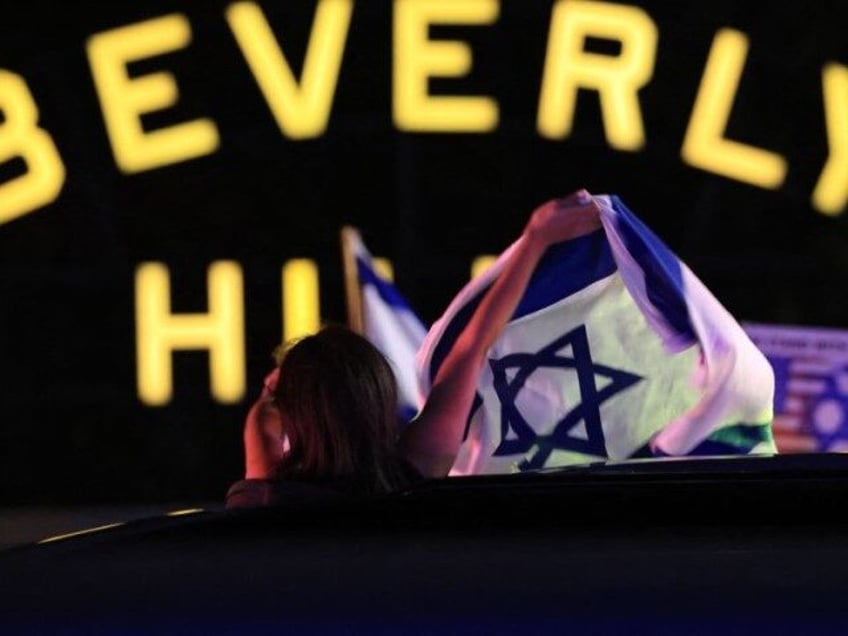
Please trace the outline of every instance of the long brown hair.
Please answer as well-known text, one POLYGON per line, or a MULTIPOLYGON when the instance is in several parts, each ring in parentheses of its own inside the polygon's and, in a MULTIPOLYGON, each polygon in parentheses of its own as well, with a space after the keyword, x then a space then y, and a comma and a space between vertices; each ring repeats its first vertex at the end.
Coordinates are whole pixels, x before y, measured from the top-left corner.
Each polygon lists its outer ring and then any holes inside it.
POLYGON ((275 400, 283 418, 284 433, 288 436, 290 450, 279 465, 278 476, 284 479, 302 479, 330 485, 341 490, 361 492, 383 492, 404 486, 409 482, 410 474, 398 451, 397 390, 394 374, 385 358, 369 341, 344 327, 331 325, 284 348, 278 356, 279 376, 275 392, 275 400))

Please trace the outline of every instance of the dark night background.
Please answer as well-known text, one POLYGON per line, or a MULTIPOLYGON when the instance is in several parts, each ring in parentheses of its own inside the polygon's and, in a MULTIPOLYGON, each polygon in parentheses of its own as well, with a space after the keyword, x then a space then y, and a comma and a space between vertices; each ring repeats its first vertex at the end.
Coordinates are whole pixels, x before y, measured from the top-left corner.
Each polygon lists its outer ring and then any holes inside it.
MULTIPOLYGON (((316 140, 291 141, 279 130, 223 16, 228 2, 204 1, 86 4, 33 1, 0 10, 0 67, 23 76, 39 108, 39 123, 54 139, 68 174, 57 201, 0 226, 0 504, 220 498, 242 471, 241 423, 281 336, 280 268, 288 258, 309 257, 319 264, 322 318, 339 322, 346 320, 338 232, 345 222, 358 225, 371 252, 393 259, 397 286, 425 321, 434 321, 466 280, 475 255, 500 252, 520 231, 529 211, 544 200, 584 187, 596 193, 616 193, 681 256, 738 320, 768 323, 847 327, 848 219, 826 217, 812 208, 810 197, 828 154, 821 81, 822 67, 830 61, 848 65, 848 8, 842 2, 637 2, 657 24, 659 39, 653 78, 639 93, 647 144, 638 152, 617 151, 606 143, 596 93, 580 92, 572 134, 563 140, 544 140, 535 127, 552 1, 500 0, 500 18, 490 26, 434 26, 430 38, 466 40, 474 52, 473 70, 467 77, 435 79, 430 86, 433 94, 489 95, 499 103, 499 126, 488 134, 401 133, 392 122, 392 2, 356 1, 327 132, 316 140), (189 47, 131 65, 134 74, 166 70, 175 76, 180 92, 178 106, 144 117, 148 130, 204 116, 216 121, 221 146, 211 155, 134 174, 122 174, 114 163, 85 51, 88 36, 176 11, 188 17, 194 37, 189 47), (163 261, 170 269, 174 312, 205 312, 207 265, 223 258, 236 260, 244 271, 248 393, 242 404, 220 405, 210 397, 206 353, 175 353, 174 398, 166 407, 147 407, 137 399, 133 295, 135 267, 146 261, 163 261), (764 190, 686 165, 679 153, 713 37, 724 26, 748 35, 750 48, 726 136, 779 153, 788 159, 787 178, 777 191, 764 190)), ((315 2, 259 2, 295 70, 302 62, 315 2)), ((15 159, 0 164, 0 184, 21 173, 24 165, 15 159)))

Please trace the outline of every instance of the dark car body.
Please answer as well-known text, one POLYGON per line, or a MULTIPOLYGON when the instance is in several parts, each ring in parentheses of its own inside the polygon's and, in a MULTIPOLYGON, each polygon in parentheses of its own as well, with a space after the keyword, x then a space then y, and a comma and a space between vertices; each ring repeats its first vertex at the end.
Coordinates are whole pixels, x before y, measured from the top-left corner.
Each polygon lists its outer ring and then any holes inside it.
POLYGON ((592 465, 524 474, 454 478, 424 483, 405 492, 376 497, 296 498, 274 507, 145 519, 63 540, 11 549, 0 554, 0 622, 3 633, 380 634, 502 634, 511 633, 642 634, 844 633, 848 630, 848 527, 842 510, 848 500, 848 455, 820 454, 722 458, 643 460, 592 465))

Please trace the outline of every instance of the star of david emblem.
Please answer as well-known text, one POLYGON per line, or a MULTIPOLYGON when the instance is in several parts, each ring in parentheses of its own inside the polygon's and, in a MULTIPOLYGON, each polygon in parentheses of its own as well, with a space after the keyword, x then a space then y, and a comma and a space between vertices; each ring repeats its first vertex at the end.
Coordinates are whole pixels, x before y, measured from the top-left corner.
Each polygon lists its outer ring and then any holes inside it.
POLYGON ((581 325, 550 343, 535 353, 515 353, 489 361, 493 374, 493 386, 501 404, 501 442, 493 454, 497 456, 527 454, 535 447, 536 452, 519 463, 519 469, 524 470, 543 467, 554 450, 559 449, 607 458, 608 454, 601 422, 600 407, 605 401, 640 381, 641 376, 594 362, 592 358, 585 325, 581 325), (546 435, 537 433, 524 417, 516 404, 517 397, 532 373, 543 368, 575 369, 580 396, 580 403, 562 416, 546 435), (596 380, 599 376, 608 380, 600 390, 596 380), (585 427, 585 436, 579 436, 574 433, 582 429, 581 424, 585 427), (562 352, 571 347, 571 357, 562 352))

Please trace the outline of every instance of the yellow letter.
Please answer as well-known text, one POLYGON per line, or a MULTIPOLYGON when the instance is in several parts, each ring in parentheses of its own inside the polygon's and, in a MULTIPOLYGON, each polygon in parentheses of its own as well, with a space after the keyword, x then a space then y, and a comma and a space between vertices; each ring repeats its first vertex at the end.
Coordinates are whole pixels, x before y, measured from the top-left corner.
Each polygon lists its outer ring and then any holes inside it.
POLYGON ((394 278, 394 270, 392 262, 388 259, 383 257, 374 257, 373 262, 374 268, 379 275, 389 282, 393 282, 394 278))
POLYGON ((307 259, 293 259, 286 262, 282 270, 283 326, 283 342, 315 333, 320 328, 320 309, 318 271, 314 261, 307 259))
POLYGON ((777 189, 783 182, 787 168, 785 159, 778 154, 724 138, 724 134, 747 55, 748 44, 746 34, 730 29, 722 29, 715 36, 684 140, 681 153, 684 160, 691 165, 728 177, 770 189, 777 189))
POLYGON ((844 210, 848 199, 848 68, 832 62, 823 68, 823 94, 825 106, 827 131, 830 154, 813 193, 812 201, 816 209, 828 215, 838 215, 844 210))
POLYGON ((0 110, 3 116, 0 120, 0 163, 15 157, 21 157, 27 165, 27 173, 0 185, 0 224, 4 223, 54 201, 58 196, 65 180, 65 169, 60 156, 49 134, 37 126, 38 110, 23 78, 11 72, 0 70, 0 110))
POLYGON ((126 69, 128 63, 186 47, 191 41, 190 25, 185 17, 179 13, 93 35, 88 41, 87 50, 93 77, 100 101, 116 164, 124 173, 133 173, 194 158, 214 152, 220 143, 215 123, 208 119, 199 119, 150 132, 144 132, 140 115, 172 106, 177 102, 178 90, 172 75, 168 73, 155 73, 131 79, 126 69))
POLYGON ((645 144, 645 138, 637 92, 652 78, 658 33, 656 26, 648 15, 637 7, 609 3, 574 0, 559 0, 552 12, 537 120, 538 132, 544 137, 559 139, 567 137, 573 124, 578 88, 586 88, 598 91, 607 141, 614 148, 622 150, 638 150, 645 144), (621 53, 615 56, 587 52, 584 47, 588 36, 621 42, 621 53))
POLYGON ((471 68, 472 60, 470 48, 465 44, 457 41, 432 42, 429 38, 428 30, 431 24, 490 24, 497 19, 499 11, 497 0, 396 0, 394 18, 393 87, 393 110, 395 123, 399 129, 409 131, 484 132, 493 130, 498 125, 498 105, 489 97, 430 96, 427 83, 432 76, 459 77, 467 74, 471 68))
POLYGON ((497 256, 491 255, 479 255, 472 261, 470 274, 472 279, 475 278, 484 272, 495 263, 497 256))
POLYGON ((226 14, 227 20, 281 131, 290 138, 301 139, 320 136, 326 128, 337 82, 352 10, 352 0, 319 0, 302 71, 301 83, 296 79, 260 7, 253 2, 239 2, 228 7, 226 14))
POLYGON ((205 314, 172 314, 170 310, 170 291, 169 274, 165 265, 157 263, 145 263, 138 267, 136 274, 136 310, 138 391, 141 401, 151 405, 163 405, 170 401, 173 389, 171 353, 176 350, 209 350, 209 359, 212 395, 217 401, 227 403, 237 402, 243 397, 245 389, 244 313, 242 273, 237 263, 219 260, 209 267, 207 275, 209 312, 205 314))

